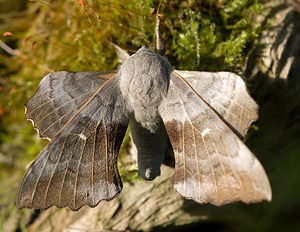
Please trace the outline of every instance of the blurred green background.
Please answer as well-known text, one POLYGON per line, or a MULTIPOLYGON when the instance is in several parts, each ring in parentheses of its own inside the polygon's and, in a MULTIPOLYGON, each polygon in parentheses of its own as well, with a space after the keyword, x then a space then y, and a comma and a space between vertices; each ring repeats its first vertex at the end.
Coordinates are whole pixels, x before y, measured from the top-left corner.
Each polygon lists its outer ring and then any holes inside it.
MULTIPOLYGON (((49 72, 63 70, 72 71, 115 70, 118 66, 118 56, 108 42, 112 41, 130 53, 134 53, 140 47, 145 44, 154 50, 155 46, 154 30, 155 18, 150 12, 152 8, 159 9, 159 13, 164 14, 161 18, 161 37, 165 42, 166 56, 174 68, 187 70, 232 71, 241 75, 246 80, 250 92, 261 106, 261 116, 259 121, 253 124, 247 137, 247 144, 262 162, 270 178, 274 196, 272 202, 240 207, 245 207, 245 215, 237 215, 244 220, 245 228, 234 227, 224 219, 222 227, 211 227, 216 231, 300 231, 300 173, 299 169, 300 159, 299 92, 295 90, 295 86, 283 84, 281 80, 267 82, 268 77, 250 79, 244 73, 248 55, 257 45, 259 36, 263 31, 270 30, 273 19, 263 21, 259 19, 274 9, 266 0, 235 0, 171 1, 167 0, 161 1, 90 0, 82 1, 73 0, 53 1, 0 0, 0 39, 12 48, 18 50, 17 55, 10 55, 0 47, 0 230, 21 231, 25 229, 24 218, 28 217, 28 211, 15 209, 15 201, 18 185, 26 168, 47 142, 39 139, 30 122, 24 120, 24 104, 34 92, 41 78, 49 72)), ((130 145, 127 138, 122 151, 126 153, 130 145)), ((127 166, 123 165, 121 172, 128 177, 127 166)), ((299 74, 295 77, 300 79, 299 74)))

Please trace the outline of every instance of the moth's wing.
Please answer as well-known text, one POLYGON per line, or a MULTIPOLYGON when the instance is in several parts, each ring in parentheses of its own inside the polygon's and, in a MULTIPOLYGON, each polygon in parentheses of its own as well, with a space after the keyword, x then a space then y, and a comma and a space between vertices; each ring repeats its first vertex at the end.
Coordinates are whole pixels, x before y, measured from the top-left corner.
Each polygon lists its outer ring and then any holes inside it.
POLYGON ((210 203, 217 206, 240 200, 246 203, 254 202, 258 202, 262 200, 271 200, 271 190, 269 182, 265 172, 261 164, 251 152, 243 143, 207 104, 181 76, 174 72, 171 75, 169 87, 167 95, 159 107, 159 112, 164 123, 174 151, 175 157, 175 171, 173 180, 173 184, 176 191, 185 198, 192 199, 199 203, 210 203))
POLYGON ((209 72, 187 71, 176 70, 177 73, 186 80, 189 84, 201 97, 208 104, 227 122, 229 126, 233 128, 243 137, 246 133, 251 123, 258 119, 258 106, 248 93, 244 82, 241 77, 233 73, 227 72, 209 72))
POLYGON ((83 105, 99 88, 102 84, 117 73, 113 71, 111 72, 71 72, 61 71, 49 74, 42 79, 36 92, 28 101, 25 106, 26 111, 25 116, 26 119, 32 121, 34 127, 42 138, 48 138, 50 141, 57 133, 83 105))
POLYGON ((17 200, 17 208, 32 208, 45 209, 51 206, 64 207, 68 207, 73 210, 77 210, 84 205, 88 205, 94 207, 102 200, 109 200, 115 197, 122 189, 122 184, 117 167, 117 158, 119 150, 129 122, 127 108, 119 88, 119 76, 116 76, 102 85, 93 93, 60 130, 58 133, 39 155, 34 161, 25 174, 18 193, 17 200))

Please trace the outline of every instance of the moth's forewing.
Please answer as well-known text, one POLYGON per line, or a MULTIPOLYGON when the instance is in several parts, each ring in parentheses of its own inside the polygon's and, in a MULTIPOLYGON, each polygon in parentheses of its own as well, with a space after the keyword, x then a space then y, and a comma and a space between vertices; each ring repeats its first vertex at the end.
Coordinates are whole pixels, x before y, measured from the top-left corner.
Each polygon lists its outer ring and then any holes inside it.
MULTIPOLYGON (((28 169, 21 184, 17 198, 17 204, 18 208, 30 208, 45 209, 52 206, 63 207, 68 207, 73 210, 77 210, 84 205, 95 206, 102 200, 109 200, 115 197, 122 189, 122 184, 117 167, 117 158, 119 150, 129 122, 128 111, 125 104, 119 89, 119 76, 113 75, 116 76, 104 83, 101 79, 87 79, 91 81, 87 87, 83 84, 75 84, 77 86, 81 86, 77 90, 84 94, 86 89, 93 90, 89 97, 82 102, 75 101, 68 104, 75 105, 76 111, 61 127, 57 129, 57 133, 52 140, 39 155, 28 169), (97 88, 93 86, 97 84, 97 88)), ((70 99, 74 99, 77 95, 70 95, 70 90, 74 89, 74 81, 85 82, 84 77, 80 78, 67 81, 68 78, 61 89, 57 88, 62 94, 57 94, 56 89, 52 89, 53 96, 61 96, 56 98, 59 103, 64 101, 66 95, 69 103, 70 99), (68 94, 64 95, 65 90, 68 94)), ((52 123, 62 118, 58 113, 52 123)), ((53 111, 57 109, 57 103, 53 106, 49 106, 53 111)), ((60 104, 61 109, 65 109, 64 104, 60 104)), ((47 78, 57 78, 55 75, 47 78)), ((73 77, 78 75, 82 74, 74 74, 73 77)), ((41 83, 40 87, 45 85, 41 83)), ((35 95, 32 99, 36 99, 35 95)))
POLYGON ((263 167, 251 152, 236 135, 184 79, 178 73, 173 72, 170 79, 168 94, 160 106, 159 111, 168 133, 175 155, 175 171, 173 180, 173 184, 176 191, 185 198, 192 199, 201 204, 206 202, 219 206, 227 203, 241 200, 246 203, 257 202, 264 200, 271 201, 271 190, 269 182, 263 167))

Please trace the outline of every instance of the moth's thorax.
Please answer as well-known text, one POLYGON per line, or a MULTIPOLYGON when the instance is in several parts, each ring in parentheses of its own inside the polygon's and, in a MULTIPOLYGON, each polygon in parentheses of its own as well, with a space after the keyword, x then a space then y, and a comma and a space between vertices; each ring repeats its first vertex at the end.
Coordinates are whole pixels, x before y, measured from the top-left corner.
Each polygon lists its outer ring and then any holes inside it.
POLYGON ((141 123, 142 126, 148 129, 152 132, 154 132, 159 121, 158 108, 164 96, 166 95, 168 87, 170 74, 172 69, 167 60, 158 54, 151 51, 147 47, 143 47, 137 51, 137 53, 128 58, 121 67, 120 72, 121 77, 120 84, 121 91, 127 102, 137 122, 141 123))

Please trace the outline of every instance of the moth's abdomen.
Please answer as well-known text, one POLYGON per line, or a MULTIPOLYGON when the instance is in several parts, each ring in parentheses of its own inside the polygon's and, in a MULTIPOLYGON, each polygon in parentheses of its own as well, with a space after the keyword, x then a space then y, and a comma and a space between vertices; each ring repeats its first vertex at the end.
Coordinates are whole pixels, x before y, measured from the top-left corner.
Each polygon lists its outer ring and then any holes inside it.
POLYGON ((131 110, 136 121, 140 123, 145 128, 154 133, 157 129, 157 125, 160 119, 158 115, 158 107, 163 99, 166 95, 168 87, 170 74, 172 70, 168 62, 161 56, 144 47, 142 47, 137 53, 126 60, 120 69, 121 79, 120 83, 121 91, 125 98, 131 110))
POLYGON ((132 119, 130 121, 130 131, 132 143, 132 146, 136 148, 137 155, 137 159, 139 170, 138 172, 139 176, 146 180, 152 180, 156 178, 156 177, 160 175, 160 167, 163 161, 168 139, 166 131, 162 121, 159 122, 157 127, 156 133, 152 133, 148 130, 143 127, 136 120, 132 119))

